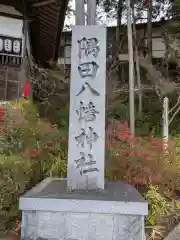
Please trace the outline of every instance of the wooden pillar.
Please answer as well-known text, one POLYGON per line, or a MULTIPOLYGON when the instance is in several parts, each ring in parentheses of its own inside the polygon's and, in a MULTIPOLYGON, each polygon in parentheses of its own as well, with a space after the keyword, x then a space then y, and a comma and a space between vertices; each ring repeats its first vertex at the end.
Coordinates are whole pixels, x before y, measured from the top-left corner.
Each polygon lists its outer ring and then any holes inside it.
POLYGON ((24 84, 27 81, 26 77, 27 79, 26 70, 27 64, 26 60, 27 62, 26 53, 27 45, 27 41, 28 33, 27 35, 28 29, 28 21, 26 17, 27 16, 24 16, 24 20, 23 27, 24 28, 23 35, 24 35, 23 48, 22 60, 19 74, 19 88, 18 99, 22 97, 24 84))
POLYGON ((76 20, 76 25, 85 25, 85 15, 84 4, 84 0, 76 0, 75 5, 76 13, 75 22, 76 20))
POLYGON ((96 0, 87 0, 87 25, 96 25, 96 0))

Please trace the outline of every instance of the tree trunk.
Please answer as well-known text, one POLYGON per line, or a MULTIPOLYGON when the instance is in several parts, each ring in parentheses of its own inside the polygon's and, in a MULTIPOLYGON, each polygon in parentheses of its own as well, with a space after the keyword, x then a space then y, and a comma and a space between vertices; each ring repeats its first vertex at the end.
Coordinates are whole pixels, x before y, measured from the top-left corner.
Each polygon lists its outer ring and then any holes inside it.
POLYGON ((172 82, 168 80, 162 75, 161 71, 159 71, 148 61, 143 58, 140 57, 139 60, 139 62, 141 69, 145 69, 144 70, 147 74, 150 82, 151 82, 152 85, 156 86, 156 88, 160 90, 161 96, 165 96, 166 95, 174 92, 177 88, 178 84, 174 82, 172 82))
POLYGON ((148 58, 151 63, 152 61, 152 0, 148 0, 148 9, 147 24, 147 42, 148 54, 148 58))
POLYGON ((142 113, 142 96, 141 81, 140 72, 139 59, 138 48, 137 43, 136 26, 136 21, 135 17, 134 4, 132 4, 132 11, 133 25, 133 29, 134 43, 135 55, 136 67, 137 81, 138 89, 139 105, 139 115, 143 114, 142 113))
POLYGON ((130 0, 126 0, 127 14, 127 26, 128 44, 128 48, 129 66, 129 99, 130 117, 130 128, 132 136, 133 138, 135 135, 135 115, 134 92, 134 68, 133 53, 133 49, 132 32, 132 26, 131 11, 131 7, 130 0))
MULTIPOLYGON (((115 51, 119 50, 118 51, 118 62, 119 60, 119 56, 120 40, 120 36, 121 26, 122 10, 123 10, 122 3, 123 5, 123 0, 118 0, 118 4, 117 15, 117 21, 116 36, 116 46, 115 51)), ((118 77, 119 83, 121 80, 120 67, 119 66, 118 77)))
POLYGON ((119 48, 120 37, 121 25, 122 14, 123 8, 123 0, 119 0, 118 2, 117 17, 117 22, 116 37, 116 42, 119 48))

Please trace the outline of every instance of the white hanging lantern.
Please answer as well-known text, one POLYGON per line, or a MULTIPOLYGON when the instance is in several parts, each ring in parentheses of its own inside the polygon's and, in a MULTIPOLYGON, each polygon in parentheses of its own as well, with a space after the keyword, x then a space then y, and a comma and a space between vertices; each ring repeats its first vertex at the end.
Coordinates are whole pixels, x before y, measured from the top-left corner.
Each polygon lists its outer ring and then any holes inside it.
POLYGON ((6 52, 11 52, 12 50, 12 41, 9 39, 5 39, 4 44, 4 48, 6 52))
POLYGON ((4 39, 0 38, 0 52, 4 51, 3 50, 3 40, 4 39))
POLYGON ((13 51, 14 53, 19 54, 21 49, 20 48, 21 46, 20 41, 16 40, 13 42, 13 51))

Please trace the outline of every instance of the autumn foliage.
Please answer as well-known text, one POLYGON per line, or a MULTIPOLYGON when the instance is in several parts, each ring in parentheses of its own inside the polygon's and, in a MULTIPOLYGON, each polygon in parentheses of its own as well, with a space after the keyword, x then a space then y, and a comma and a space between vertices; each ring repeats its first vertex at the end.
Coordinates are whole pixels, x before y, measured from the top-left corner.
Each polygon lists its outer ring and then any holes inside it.
POLYGON ((5 116, 5 112, 4 108, 0 108, 0 122, 3 122, 5 116))
POLYGON ((176 180, 176 174, 175 149, 175 142, 169 140, 168 147, 168 153, 163 151, 163 139, 157 138, 152 136, 146 138, 138 137, 132 138, 128 124, 129 123, 114 120, 109 123, 107 130, 107 139, 106 143, 107 151, 107 174, 110 179, 117 180, 117 179, 124 180, 130 184, 136 186, 146 185, 148 181, 153 184, 162 185, 165 187, 169 186, 168 187, 173 190, 175 188, 176 180))

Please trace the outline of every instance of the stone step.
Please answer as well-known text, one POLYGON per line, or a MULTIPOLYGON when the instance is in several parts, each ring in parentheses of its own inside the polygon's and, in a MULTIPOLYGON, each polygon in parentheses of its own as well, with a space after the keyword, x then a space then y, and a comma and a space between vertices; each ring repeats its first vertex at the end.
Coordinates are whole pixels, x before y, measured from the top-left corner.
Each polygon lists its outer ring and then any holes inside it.
POLYGON ((165 239, 166 240, 180 240, 180 223, 178 226, 174 228, 171 232, 165 239))

